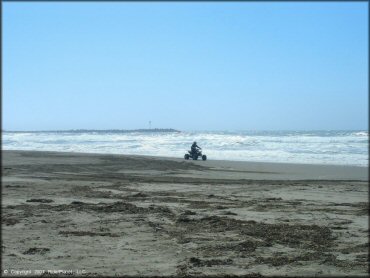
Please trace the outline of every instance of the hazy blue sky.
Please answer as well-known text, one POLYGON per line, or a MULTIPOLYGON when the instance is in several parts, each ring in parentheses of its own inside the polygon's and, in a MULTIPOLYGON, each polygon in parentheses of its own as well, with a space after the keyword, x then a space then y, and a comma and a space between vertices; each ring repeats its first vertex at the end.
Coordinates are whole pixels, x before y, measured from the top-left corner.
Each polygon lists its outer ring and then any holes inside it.
POLYGON ((368 129, 368 2, 348 3, 304 3, 250 3, 246 2, 224 3, 147 3, 36 3, 3 3, 3 89, 2 96, 3 130, 38 130, 86 128, 91 129, 117 129, 147 128, 151 119, 153 127, 186 130, 270 130, 368 129))

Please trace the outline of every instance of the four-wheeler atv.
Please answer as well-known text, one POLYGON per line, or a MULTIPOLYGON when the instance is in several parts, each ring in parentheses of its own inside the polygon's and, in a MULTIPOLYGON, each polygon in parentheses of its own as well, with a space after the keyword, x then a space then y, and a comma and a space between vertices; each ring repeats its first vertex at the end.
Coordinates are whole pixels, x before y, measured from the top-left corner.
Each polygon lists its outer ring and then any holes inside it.
POLYGON ((201 157, 204 162, 207 158, 207 156, 206 155, 202 155, 202 152, 198 150, 197 152, 193 152, 189 151, 184 156, 185 159, 188 160, 190 158, 194 160, 197 160, 199 156, 200 157, 201 157))

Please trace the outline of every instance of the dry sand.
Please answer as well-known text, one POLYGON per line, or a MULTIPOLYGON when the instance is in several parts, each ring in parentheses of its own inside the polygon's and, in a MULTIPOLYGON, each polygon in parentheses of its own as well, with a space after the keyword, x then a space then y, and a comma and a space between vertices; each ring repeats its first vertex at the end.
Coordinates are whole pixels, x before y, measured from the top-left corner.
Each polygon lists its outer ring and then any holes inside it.
POLYGON ((368 169, 364 167, 331 166, 215 161, 186 161, 179 159, 132 156, 18 151, 2 151, 2 272, 7 271, 6 276, 21 275, 20 271, 31 271, 32 275, 38 274, 34 270, 57 271, 72 271, 74 275, 95 275, 180 276, 235 275, 290 276, 367 275, 368 268, 368 169))

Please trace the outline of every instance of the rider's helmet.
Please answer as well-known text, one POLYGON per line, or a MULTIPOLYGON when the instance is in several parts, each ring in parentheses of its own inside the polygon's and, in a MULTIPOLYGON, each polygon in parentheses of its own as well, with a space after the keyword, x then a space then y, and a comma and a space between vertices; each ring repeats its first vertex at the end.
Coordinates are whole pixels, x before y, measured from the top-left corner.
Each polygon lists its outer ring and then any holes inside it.
POLYGON ((193 143, 193 145, 196 145, 197 144, 195 140, 193 143))

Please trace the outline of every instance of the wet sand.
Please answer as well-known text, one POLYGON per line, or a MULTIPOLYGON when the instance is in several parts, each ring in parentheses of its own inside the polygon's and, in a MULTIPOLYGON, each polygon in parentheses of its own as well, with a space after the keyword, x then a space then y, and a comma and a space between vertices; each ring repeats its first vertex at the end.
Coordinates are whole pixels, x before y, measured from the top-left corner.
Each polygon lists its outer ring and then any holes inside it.
POLYGON ((368 168, 358 167, 215 161, 186 161, 182 159, 134 156, 18 151, 2 151, 2 269, 7 271, 4 276, 11 276, 22 270, 37 276, 36 270, 45 270, 48 276, 53 271, 72 271, 74 275, 123 276, 221 276, 225 275, 278 276, 309 276, 366 275, 368 271, 368 168))

